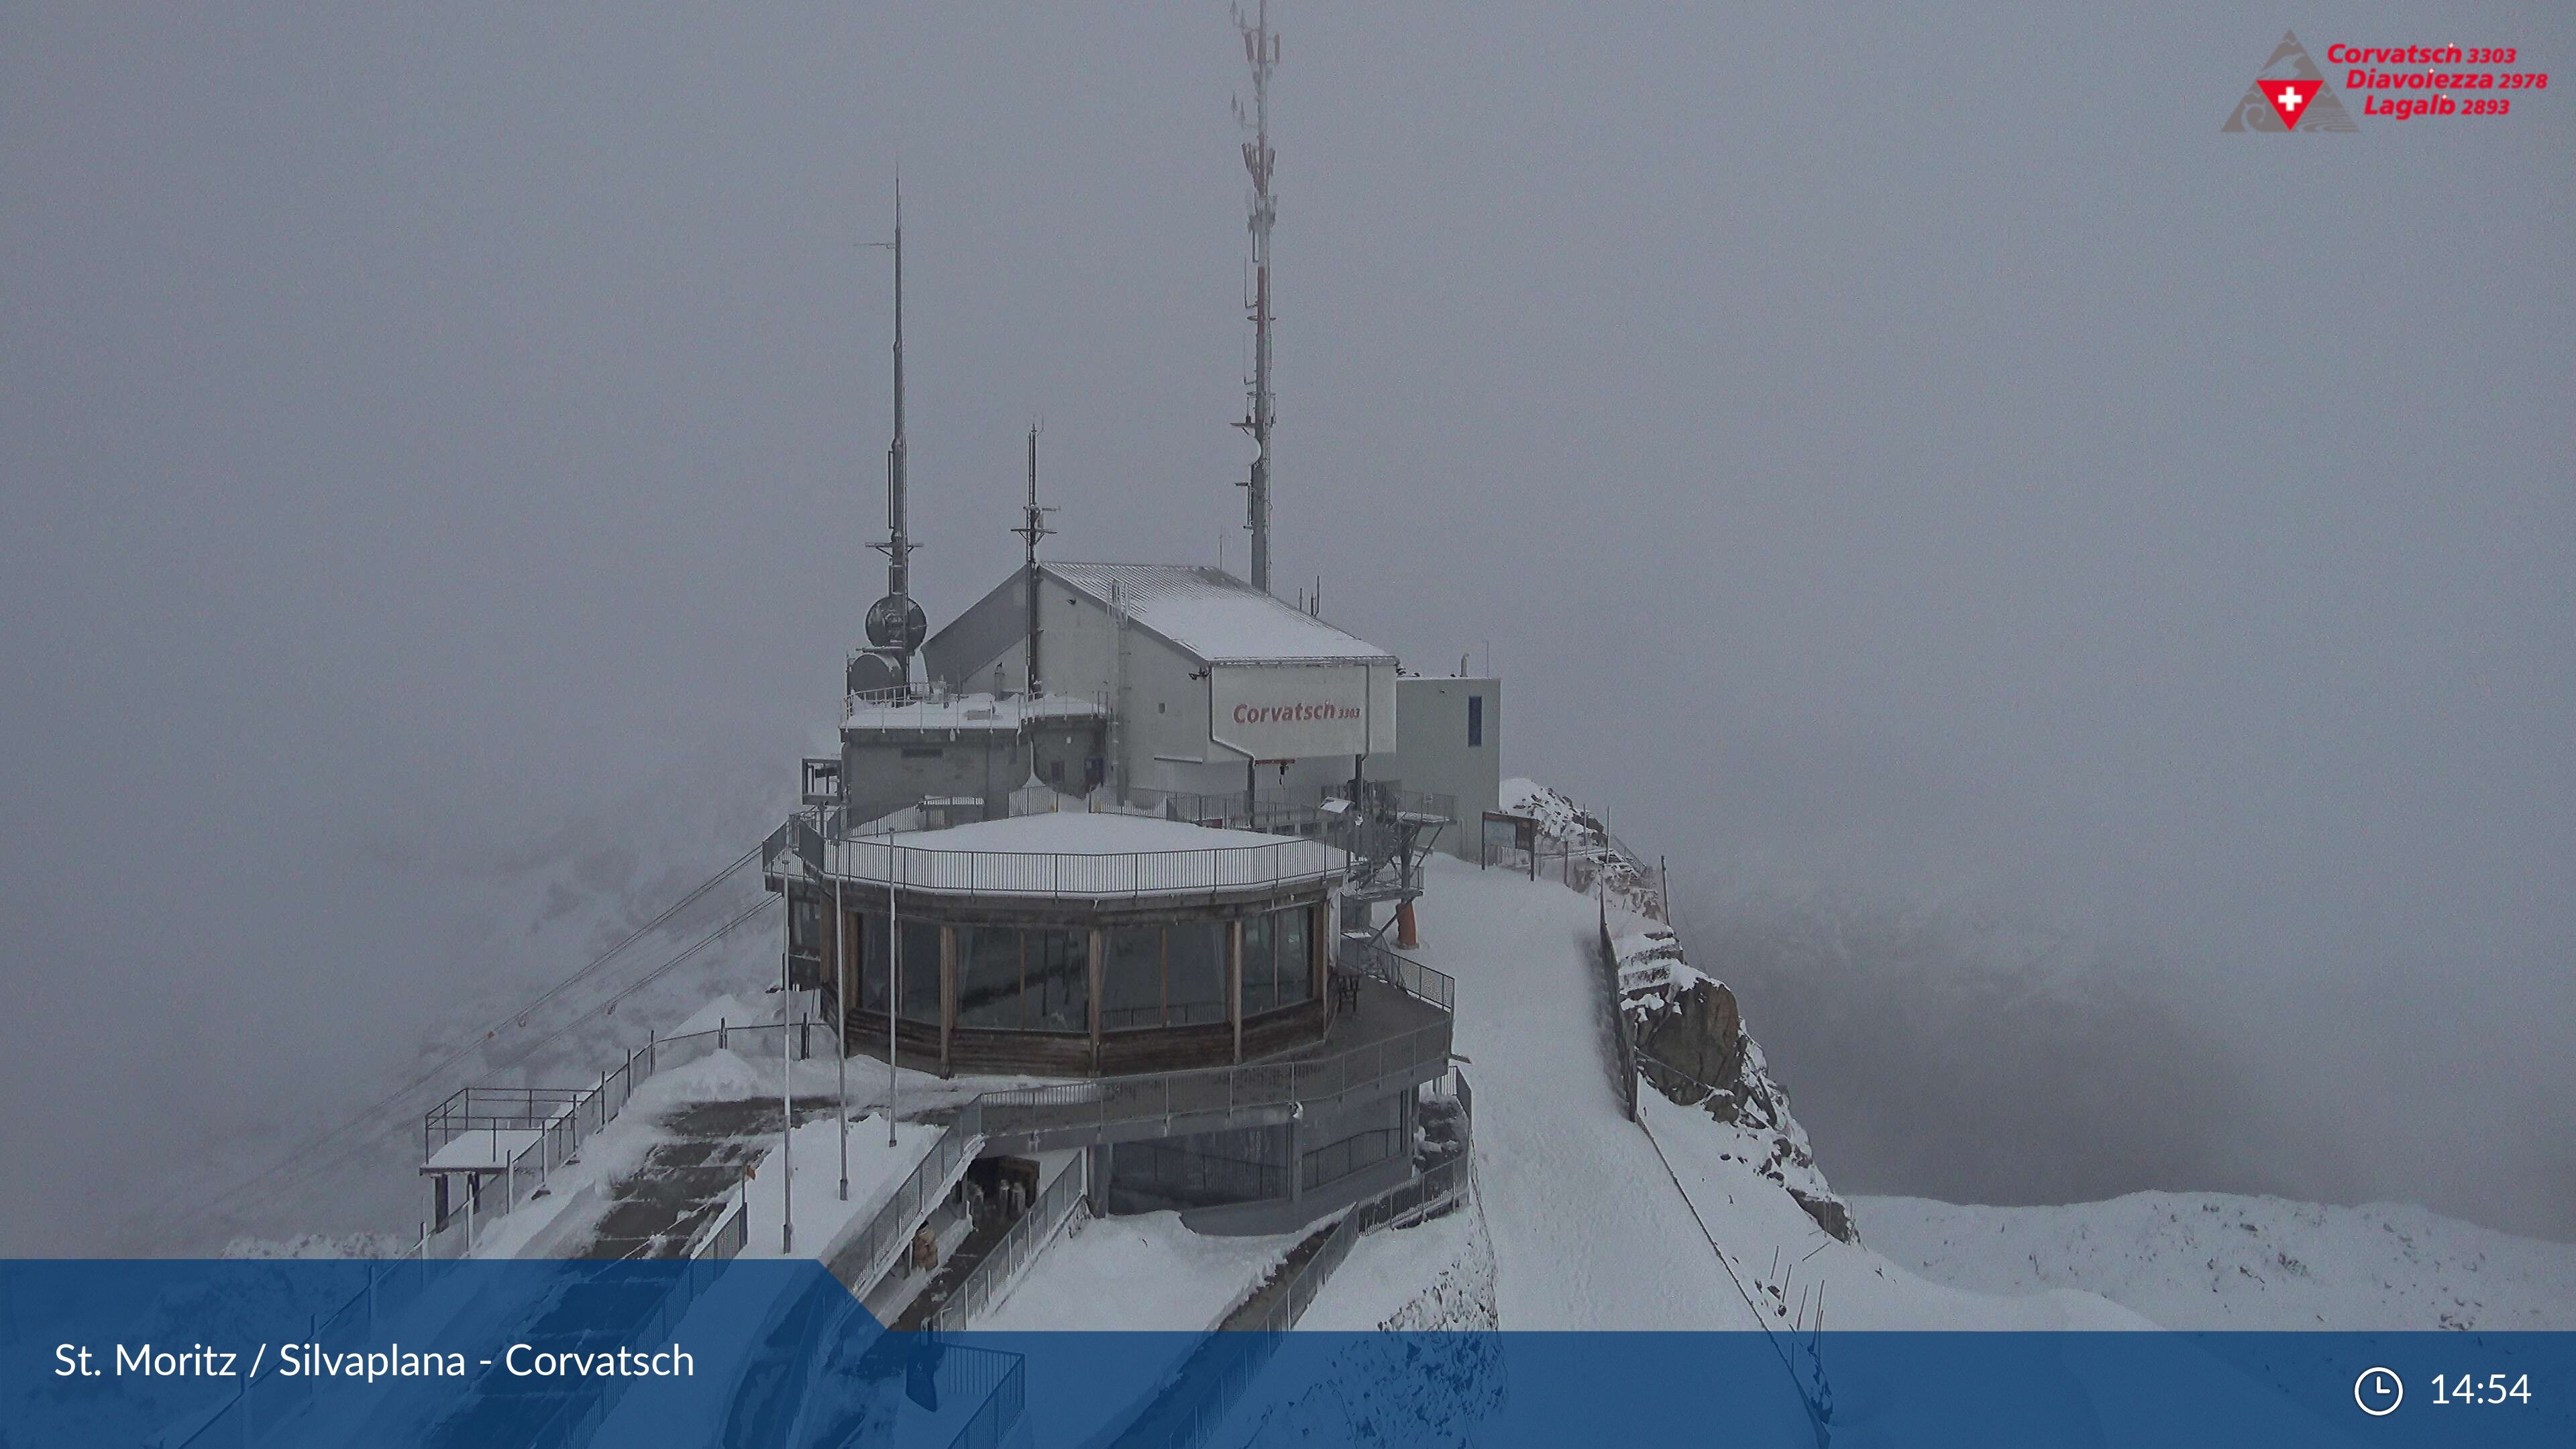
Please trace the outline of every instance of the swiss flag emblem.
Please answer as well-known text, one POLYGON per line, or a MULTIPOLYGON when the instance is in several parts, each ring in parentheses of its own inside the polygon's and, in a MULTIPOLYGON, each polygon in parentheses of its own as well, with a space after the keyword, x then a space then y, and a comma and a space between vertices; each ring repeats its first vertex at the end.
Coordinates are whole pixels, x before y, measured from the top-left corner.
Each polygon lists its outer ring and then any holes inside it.
POLYGON ((2258 86, 2287 129, 2295 131, 2322 82, 2316 79, 2266 79, 2258 82, 2258 86))

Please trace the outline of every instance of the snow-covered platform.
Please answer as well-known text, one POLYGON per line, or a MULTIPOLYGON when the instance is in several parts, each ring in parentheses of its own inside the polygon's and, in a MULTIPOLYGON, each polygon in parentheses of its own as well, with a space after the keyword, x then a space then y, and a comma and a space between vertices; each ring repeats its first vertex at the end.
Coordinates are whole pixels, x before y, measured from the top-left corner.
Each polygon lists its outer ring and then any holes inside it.
POLYGON ((1316 840, 1213 828, 1154 817, 1116 813, 1050 812, 955 826, 827 842, 823 862, 825 878, 863 888, 964 896, 1096 900, 1264 891, 1326 882, 1347 872, 1347 853, 1316 840))

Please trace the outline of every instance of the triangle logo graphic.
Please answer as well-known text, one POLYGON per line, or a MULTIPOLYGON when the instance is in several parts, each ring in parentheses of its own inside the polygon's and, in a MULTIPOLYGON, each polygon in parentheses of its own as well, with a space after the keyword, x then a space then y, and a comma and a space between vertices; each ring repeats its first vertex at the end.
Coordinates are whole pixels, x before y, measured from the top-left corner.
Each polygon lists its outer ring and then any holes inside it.
POLYGON ((2321 86, 2321 80, 2265 80, 2258 83, 2266 99, 2283 121, 2285 129, 2295 130, 2305 107, 2321 86))
POLYGON ((2223 132, 2353 132, 2359 129, 2295 34, 2287 32, 2222 127, 2223 132))

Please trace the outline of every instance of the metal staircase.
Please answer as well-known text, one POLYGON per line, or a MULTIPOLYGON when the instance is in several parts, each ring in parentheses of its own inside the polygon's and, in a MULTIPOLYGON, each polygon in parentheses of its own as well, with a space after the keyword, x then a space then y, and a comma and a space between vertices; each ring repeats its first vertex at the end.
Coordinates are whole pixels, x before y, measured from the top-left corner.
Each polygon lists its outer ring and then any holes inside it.
POLYGON ((1422 796, 1374 782, 1361 782, 1357 798, 1341 797, 1326 802, 1330 841, 1350 855, 1349 873, 1339 894, 1343 907, 1343 953, 1347 969, 1360 969, 1356 963, 1396 919, 1395 911, 1378 920, 1377 906, 1392 905, 1398 910, 1422 896, 1422 869, 1443 831, 1454 824, 1454 805, 1445 797, 1422 796))

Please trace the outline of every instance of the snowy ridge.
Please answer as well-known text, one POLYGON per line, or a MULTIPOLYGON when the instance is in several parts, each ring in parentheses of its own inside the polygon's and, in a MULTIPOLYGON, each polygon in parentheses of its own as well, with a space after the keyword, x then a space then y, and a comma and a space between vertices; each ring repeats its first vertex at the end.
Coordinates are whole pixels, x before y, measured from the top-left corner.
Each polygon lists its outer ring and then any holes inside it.
POLYGON ((2330 1206, 2227 1194, 2146 1192, 2097 1203, 2022 1207, 1959 1206, 1910 1197, 1859 1199, 1874 1244, 1896 1261, 1939 1282, 1991 1294, 2076 1290, 2099 1295, 2176 1330, 2521 1331, 2576 1329, 2576 1245, 2521 1238, 2468 1224, 2410 1205, 2330 1206))

